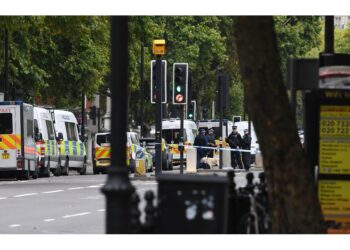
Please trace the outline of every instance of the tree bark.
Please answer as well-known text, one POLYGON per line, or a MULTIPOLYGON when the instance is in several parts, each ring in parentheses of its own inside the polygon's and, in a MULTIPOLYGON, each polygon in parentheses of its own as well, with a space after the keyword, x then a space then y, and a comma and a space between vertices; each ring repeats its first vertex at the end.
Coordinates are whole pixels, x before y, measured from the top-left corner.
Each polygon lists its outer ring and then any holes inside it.
POLYGON ((246 96, 249 107, 249 115, 253 121, 264 160, 264 167, 268 181, 270 209, 272 220, 272 233, 325 233, 325 229, 310 164, 303 151, 297 132, 295 115, 290 106, 280 67, 280 62, 273 18, 268 16, 260 17, 245 17, 234 17, 234 25, 235 39, 241 75, 247 95, 246 96))

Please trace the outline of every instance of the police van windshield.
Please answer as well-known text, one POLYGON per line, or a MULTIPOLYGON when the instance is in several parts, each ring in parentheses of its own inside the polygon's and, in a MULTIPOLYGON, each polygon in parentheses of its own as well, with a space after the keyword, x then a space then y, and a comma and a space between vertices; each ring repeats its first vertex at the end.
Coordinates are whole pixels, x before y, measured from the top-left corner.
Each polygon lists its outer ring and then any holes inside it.
POLYGON ((97 135, 96 143, 100 146, 103 144, 110 144, 111 142, 111 135, 109 134, 105 134, 103 135, 97 135))
MULTIPOLYGON (((168 144, 177 144, 179 143, 180 135, 180 129, 164 129, 163 132, 163 137, 168 144)), ((185 128, 184 130, 184 141, 188 140, 187 139, 187 134, 185 128)))
POLYGON ((12 114, 10 113, 0 113, 0 134, 11 134, 13 133, 12 120, 12 114))

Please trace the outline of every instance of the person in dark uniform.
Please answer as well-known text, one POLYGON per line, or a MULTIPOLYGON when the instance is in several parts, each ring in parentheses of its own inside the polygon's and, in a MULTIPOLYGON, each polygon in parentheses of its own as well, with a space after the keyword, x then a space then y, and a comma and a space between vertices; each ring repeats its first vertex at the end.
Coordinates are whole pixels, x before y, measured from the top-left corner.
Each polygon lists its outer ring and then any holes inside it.
MULTIPOLYGON (((200 133, 196 136, 194 143, 194 146, 203 147, 207 147, 208 145, 208 140, 206 136, 205 135, 205 129, 200 129, 200 133)), ((202 158, 206 156, 207 152, 207 150, 203 148, 197 148, 197 168, 201 167, 200 166, 200 162, 202 158)))
POLYGON ((213 147, 213 150, 208 150, 208 157, 213 158, 214 154, 214 150, 216 146, 215 142, 215 138, 214 129, 212 128, 211 127, 208 131, 207 140, 208 138, 208 145, 209 147, 213 147))
MULTIPOLYGON (((241 135, 239 134, 237 130, 237 126, 232 126, 233 130, 230 135, 226 138, 226 142, 230 144, 231 149, 240 149, 242 141, 241 135)), ((234 170, 237 166, 241 169, 243 168, 240 151, 231 151, 231 165, 234 170)))
MULTIPOLYGON (((245 129, 244 131, 244 135, 242 139, 242 149, 245 150, 250 150, 251 148, 251 143, 252 139, 249 133, 248 129, 245 129)), ((242 154, 243 164, 246 171, 249 171, 250 165, 250 152, 242 152, 242 154)))

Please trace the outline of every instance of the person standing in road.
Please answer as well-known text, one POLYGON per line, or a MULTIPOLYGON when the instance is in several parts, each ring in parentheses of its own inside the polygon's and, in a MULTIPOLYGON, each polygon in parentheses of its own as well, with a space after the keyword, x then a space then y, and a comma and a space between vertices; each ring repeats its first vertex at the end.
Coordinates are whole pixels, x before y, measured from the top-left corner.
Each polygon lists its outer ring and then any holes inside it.
MULTIPOLYGON (((205 129, 200 129, 200 133, 196 136, 194 143, 194 146, 201 147, 207 147, 208 145, 208 140, 206 136, 205 135, 205 129)), ((197 148, 197 170, 200 166, 200 162, 203 157, 205 157, 207 152, 205 148, 197 148)))
MULTIPOLYGON (((244 135, 242 139, 242 149, 245 150, 250 150, 251 148, 251 143, 252 139, 249 133, 248 129, 245 129, 244 131, 244 135)), ((250 167, 250 156, 251 156, 250 152, 242 152, 242 154, 243 164, 246 171, 249 171, 250 167)))
POLYGON ((213 158, 214 154, 214 150, 216 146, 215 141, 215 135, 213 127, 212 129, 211 127, 208 131, 207 139, 208 141, 208 146, 213 148, 213 150, 209 150, 208 155, 208 157, 213 158))
MULTIPOLYGON (((240 149, 242 139, 240 134, 239 134, 237 130, 237 126, 232 126, 233 130, 230 135, 226 138, 226 142, 228 142, 232 150, 233 149, 240 149)), ((234 170, 237 166, 241 169, 243 168, 240 151, 231 151, 231 165, 234 170)))

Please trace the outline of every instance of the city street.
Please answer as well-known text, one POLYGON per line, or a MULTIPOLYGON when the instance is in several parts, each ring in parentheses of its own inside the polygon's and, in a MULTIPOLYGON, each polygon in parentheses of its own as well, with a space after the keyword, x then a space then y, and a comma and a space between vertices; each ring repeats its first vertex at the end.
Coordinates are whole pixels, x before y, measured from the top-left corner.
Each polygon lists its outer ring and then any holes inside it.
MULTIPOLYGON (((100 190, 106 180, 107 175, 88 175, 82 176, 72 173, 71 176, 52 177, 25 181, 18 181, 4 180, 0 181, 0 210, 2 214, 0 218, 0 234, 101 234, 105 232, 105 198, 100 190)), ((147 178, 141 177, 131 177, 132 183, 136 188, 141 199, 140 208, 144 208, 145 202, 143 198, 144 194, 147 190, 151 190, 156 191, 157 185, 154 177, 149 174, 147 178)), ((236 172, 236 182, 238 186, 244 186, 246 182, 245 179, 245 172, 236 172)), ((214 172, 200 172, 200 174, 211 174, 214 172)), ((224 176, 224 171, 217 173, 224 176)), ((255 176, 258 177, 258 172, 254 171, 255 176)), ((177 173, 176 168, 172 173, 177 173)))

